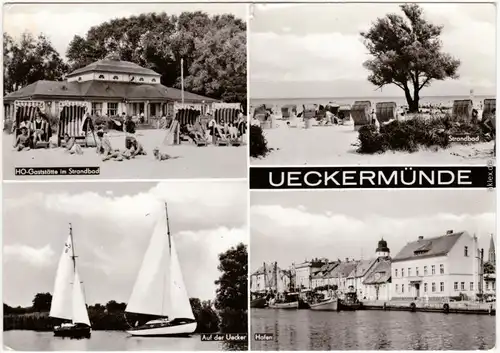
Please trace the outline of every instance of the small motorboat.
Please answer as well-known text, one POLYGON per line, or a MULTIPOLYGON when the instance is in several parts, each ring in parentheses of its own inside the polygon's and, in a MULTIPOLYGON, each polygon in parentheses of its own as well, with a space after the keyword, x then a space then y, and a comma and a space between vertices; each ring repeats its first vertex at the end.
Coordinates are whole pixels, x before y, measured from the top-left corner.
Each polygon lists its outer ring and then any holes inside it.
POLYGON ((258 298, 251 300, 250 305, 251 308, 264 308, 268 306, 268 304, 266 298, 258 298))
POLYGON ((58 337, 77 338, 75 339, 84 338, 91 338, 91 327, 85 324, 78 323, 72 324, 74 323, 64 323, 59 326, 54 326, 54 336, 58 337))
POLYGON ((345 311, 352 311, 357 310, 361 308, 362 304, 358 299, 356 293, 357 292, 348 292, 343 299, 339 299, 338 304, 338 310, 345 311))

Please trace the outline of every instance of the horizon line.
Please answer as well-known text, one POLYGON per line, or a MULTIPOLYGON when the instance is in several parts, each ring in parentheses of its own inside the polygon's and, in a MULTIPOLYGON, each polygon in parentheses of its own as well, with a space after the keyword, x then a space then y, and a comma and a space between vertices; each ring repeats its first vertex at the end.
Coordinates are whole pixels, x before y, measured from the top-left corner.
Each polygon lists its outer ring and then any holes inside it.
MULTIPOLYGON (((250 97, 249 100, 268 99, 279 99, 277 100, 284 99, 332 99, 337 98, 337 99, 360 98, 402 98, 406 99, 404 95, 398 96, 400 95, 375 96, 360 95, 355 96, 334 96, 312 97, 314 96, 308 97, 250 97)), ((455 95, 431 95, 421 96, 420 99, 425 98, 436 98, 436 97, 440 98, 463 97, 470 97, 470 95, 464 94, 459 94, 455 95)), ((475 94, 474 97, 488 97, 493 96, 496 100, 496 93, 491 94, 475 94)))

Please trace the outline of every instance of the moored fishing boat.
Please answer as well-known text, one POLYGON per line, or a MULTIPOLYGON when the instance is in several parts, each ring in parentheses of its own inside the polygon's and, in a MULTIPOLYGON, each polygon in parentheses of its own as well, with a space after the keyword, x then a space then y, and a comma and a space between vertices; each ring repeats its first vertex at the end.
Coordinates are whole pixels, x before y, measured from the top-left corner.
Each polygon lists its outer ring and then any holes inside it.
POLYGON ((267 299, 265 298, 258 298, 251 300, 250 305, 251 308, 264 308, 268 306, 267 299))
POLYGON ((299 303, 298 301, 294 301, 292 302, 281 302, 271 303, 267 306, 270 308, 273 309, 299 309, 299 303))
POLYGON ((339 309, 338 302, 340 301, 336 298, 330 298, 325 300, 314 303, 310 303, 309 305, 311 310, 324 311, 338 311, 339 309))
POLYGON ((345 311, 352 311, 357 310, 361 308, 362 304, 357 298, 357 296, 355 292, 349 292, 345 294, 344 298, 338 300, 338 310, 345 311))
POLYGON ((58 264, 55 283, 50 312, 49 316, 70 321, 54 327, 54 336, 60 337, 77 338, 91 338, 91 325, 88 314, 81 281, 77 270, 72 228, 71 223, 69 228, 70 232, 58 264))
POLYGON ((165 213, 159 217, 147 250, 129 301, 125 313, 139 314, 153 319, 142 324, 138 322, 126 332, 133 336, 188 336, 194 332, 197 326, 183 279, 174 240, 170 233, 168 218, 167 206, 165 203, 165 213))

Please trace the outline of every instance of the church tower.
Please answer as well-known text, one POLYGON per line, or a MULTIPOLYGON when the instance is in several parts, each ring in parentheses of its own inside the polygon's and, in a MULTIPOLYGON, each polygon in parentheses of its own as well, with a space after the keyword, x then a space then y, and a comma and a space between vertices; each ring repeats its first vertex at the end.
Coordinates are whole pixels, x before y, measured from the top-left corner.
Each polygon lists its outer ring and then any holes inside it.
POLYGON ((490 238, 490 243, 488 255, 488 262, 494 265, 495 267, 496 257, 495 246, 493 236, 492 234, 490 238))
POLYGON ((390 250, 387 245, 387 243, 383 238, 378 242, 378 246, 376 250, 376 255, 378 258, 385 257, 389 257, 390 255, 390 250))

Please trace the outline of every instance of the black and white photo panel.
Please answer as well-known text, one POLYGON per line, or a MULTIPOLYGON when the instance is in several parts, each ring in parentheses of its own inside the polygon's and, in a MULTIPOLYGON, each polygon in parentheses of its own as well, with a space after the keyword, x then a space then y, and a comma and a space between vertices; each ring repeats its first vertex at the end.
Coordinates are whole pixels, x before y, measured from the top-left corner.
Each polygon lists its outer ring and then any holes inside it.
POLYGON ((114 4, 99 3, 95 4, 74 3, 58 4, 38 3, 34 4, 8 4, 3 7, 4 40, 3 143, 3 171, 4 179, 152 179, 233 178, 246 177, 247 153, 247 67, 246 38, 247 4, 178 3, 148 4, 138 3, 114 4))
POLYGON ((208 351, 247 350, 248 262, 247 191, 245 182, 176 182, 155 183, 137 182, 5 183, 3 189, 3 340, 3 350, 24 351, 208 351))
POLYGON ((251 165, 455 165, 486 164, 488 160, 494 159, 496 102, 496 6, 492 3, 367 3, 259 4, 253 6, 249 22, 249 78, 252 145, 250 151, 251 165))
POLYGON ((489 350, 495 347, 496 337, 496 193, 483 190, 380 190, 256 192, 251 193, 250 311, 251 331, 251 351, 297 351, 392 350, 398 351, 419 350, 489 350))

